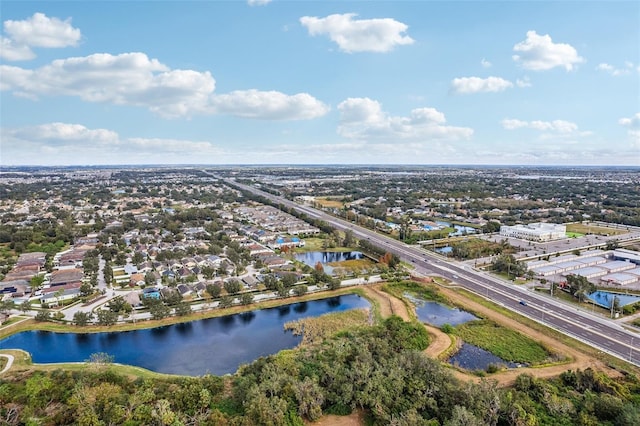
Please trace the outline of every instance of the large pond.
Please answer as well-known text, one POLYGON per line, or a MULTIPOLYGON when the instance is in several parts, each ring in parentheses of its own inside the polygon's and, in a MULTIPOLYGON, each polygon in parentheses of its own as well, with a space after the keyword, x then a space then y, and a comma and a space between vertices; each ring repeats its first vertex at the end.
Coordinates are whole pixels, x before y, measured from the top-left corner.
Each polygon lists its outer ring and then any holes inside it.
POLYGON ((445 324, 449 324, 453 326, 478 319, 478 318, 468 312, 455 308, 451 308, 437 302, 424 300, 405 293, 404 296, 412 302, 416 308, 416 313, 419 320, 435 326, 440 327, 445 324))
POLYGON ((122 332, 76 334, 72 333, 57 333, 42 331, 29 331, 16 334, 0 341, 0 349, 22 349, 30 353, 35 363, 84 362, 89 359, 92 353, 104 352, 114 356, 114 362, 142 367, 156 372, 196 376, 207 374, 221 375, 235 372, 240 365, 252 362, 259 357, 277 353, 282 350, 295 347, 302 338, 284 330, 284 323, 306 317, 318 316, 325 313, 370 307, 369 301, 357 295, 343 295, 320 300, 290 304, 275 308, 265 309, 156 328, 122 332))
POLYGON ((514 368, 519 367, 522 365, 505 361, 492 353, 476 346, 464 342, 461 347, 449 360, 450 364, 469 370, 486 370, 490 364, 499 365, 503 365, 509 368, 514 368))

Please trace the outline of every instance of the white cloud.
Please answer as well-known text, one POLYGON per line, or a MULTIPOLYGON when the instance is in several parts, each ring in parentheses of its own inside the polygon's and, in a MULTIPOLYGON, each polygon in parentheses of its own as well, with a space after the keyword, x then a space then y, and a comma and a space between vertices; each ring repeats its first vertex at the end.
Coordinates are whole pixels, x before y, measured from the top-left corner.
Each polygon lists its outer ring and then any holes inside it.
POLYGON ((116 55, 100 54, 56 60, 45 66, 32 70, 0 64, 0 73, 4 76, 0 82, 0 90, 11 90, 15 95, 32 98, 43 96, 74 96, 89 102, 95 102, 144 107, 165 117, 179 117, 200 114, 224 113, 245 117, 271 119, 291 120, 313 118, 324 115, 329 108, 308 94, 302 93, 291 96, 278 92, 262 92, 255 90, 239 91, 220 95, 214 94, 215 81, 210 73, 191 70, 172 70, 157 60, 148 58, 144 53, 135 52, 116 55))
POLYGON ((543 121, 539 120, 527 121, 516 119, 503 119, 501 123, 504 129, 511 130, 526 128, 546 132, 552 132, 556 136, 559 134, 563 135, 582 136, 587 136, 592 133, 588 131, 584 132, 578 132, 578 125, 572 122, 563 120, 543 121))
POLYGON ((525 88, 533 86, 532 85, 529 78, 525 76, 521 79, 517 79, 516 81, 516 85, 521 88, 525 88))
POLYGON ((354 139, 387 139, 393 141, 399 139, 420 141, 443 140, 467 140, 473 135, 473 128, 447 126, 445 117, 443 113, 433 108, 420 108, 412 110, 409 117, 398 117, 390 116, 383 111, 380 102, 366 98, 349 98, 338 105, 338 109, 340 113, 340 123, 337 131, 341 136, 354 139))
POLYGON ((619 76, 631 74, 634 69, 633 63, 626 61, 625 66, 621 68, 617 68, 612 65, 605 63, 600 63, 595 70, 604 71, 608 73, 613 76, 619 76))
POLYGON ((34 47, 57 48, 71 46, 76 46, 81 37, 81 33, 79 29, 72 27, 70 18, 63 21, 55 17, 51 18, 42 13, 34 13, 34 15, 26 20, 18 21, 8 20, 4 22, 4 32, 15 42, 20 45, 24 45, 34 47))
POLYGON ((515 44, 513 50, 519 54, 512 56, 513 60, 521 64, 523 68, 538 71, 551 69, 557 67, 564 67, 567 71, 571 71, 575 65, 584 62, 584 58, 580 57, 575 48, 568 44, 560 43, 554 43, 549 35, 539 35, 534 31, 528 31, 526 40, 515 44))
POLYGON ((635 114, 632 117, 628 118, 623 118, 619 119, 619 124, 633 129, 636 128, 640 128, 640 112, 635 114))
POLYGON ((640 112, 635 114, 629 118, 623 118, 619 119, 619 124, 628 128, 627 133, 630 139, 632 147, 640 149, 640 112))
POLYGON ((492 65, 492 63, 487 60, 484 57, 481 61, 481 64, 483 68, 490 68, 492 65))
POLYGON ((492 76, 487 78, 473 77, 456 78, 452 80, 451 86, 454 93, 459 94, 467 94, 493 92, 500 92, 513 87, 513 83, 500 77, 494 77, 492 76))
POLYGON ((248 5, 251 6, 261 6, 269 4, 272 0, 247 0, 248 5))
POLYGON ((3 25, 5 36, 0 37, 0 57, 10 61, 16 61, 29 60, 35 58, 35 54, 30 47, 51 48, 58 48, 72 46, 76 46, 81 38, 81 33, 79 29, 72 27, 70 18, 63 21, 55 17, 51 18, 42 13, 37 13, 25 20, 18 21, 10 20, 4 21, 3 25))
POLYGON ((398 45, 406 45, 411 44, 415 41, 408 36, 402 35, 409 27, 405 24, 390 18, 374 19, 353 19, 358 14, 349 13, 345 14, 334 14, 323 18, 304 16, 300 18, 300 23, 308 29, 310 35, 314 36, 327 34, 331 40, 338 44, 340 50, 350 53, 357 52, 388 52, 398 45))
POLYGON ((89 143, 100 143, 117 142, 118 138, 117 133, 106 129, 89 129, 82 125, 57 122, 9 130, 7 134, 19 139, 33 141, 48 141, 56 143, 76 142, 89 143))
POLYGON ((9 38, 4 37, 0 36, 0 58, 10 61, 21 61, 33 59, 36 56, 32 50, 28 46, 24 45, 19 45, 9 38))
POLYGON ((2 128, 0 132, 3 142, 3 164, 137 164, 159 162, 166 163, 168 157, 171 163, 201 163, 218 156, 223 151, 211 142, 164 138, 142 138, 138 137, 122 138, 114 131, 106 129, 91 129, 79 124, 75 124, 55 122, 33 126, 12 129, 2 128))
POLYGON ((290 96, 274 91, 242 90, 213 96, 212 101, 212 111, 223 114, 228 114, 242 117, 273 120, 297 120, 317 118, 323 116, 329 111, 329 107, 305 92, 290 96))

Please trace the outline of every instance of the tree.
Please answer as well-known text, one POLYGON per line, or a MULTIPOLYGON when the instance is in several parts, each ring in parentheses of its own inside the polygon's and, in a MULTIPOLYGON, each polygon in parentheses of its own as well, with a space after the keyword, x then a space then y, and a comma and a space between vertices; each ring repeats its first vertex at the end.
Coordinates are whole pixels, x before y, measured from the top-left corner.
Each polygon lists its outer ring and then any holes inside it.
POLYGON ((205 279, 210 280, 215 276, 215 269, 209 266, 204 266, 201 270, 201 272, 205 279))
POLYGON ((278 280, 277 279, 274 275, 266 275, 263 280, 264 286, 265 284, 266 289, 271 290, 273 291, 277 289, 278 280))
POLYGON ((144 262, 144 257, 142 254, 142 253, 136 251, 133 256, 132 258, 132 262, 134 265, 138 265, 144 262))
POLYGON ((181 302, 178 302, 174 309, 177 316, 184 316, 190 314, 192 311, 191 305, 188 303, 184 301, 179 301, 181 302))
POLYGON ((117 321, 118 317, 118 313, 107 310, 101 309, 97 311, 97 321, 99 325, 108 326, 114 325, 117 321))
POLYGON ((235 294, 239 293, 242 288, 242 284, 238 280, 234 279, 229 279, 224 283, 224 287, 228 294, 235 294))
POLYGON ((293 289, 295 295, 297 296, 301 296, 307 293, 308 289, 307 285, 301 284, 296 286, 293 289))
POLYGON ((25 300, 19 305, 20 309, 23 313, 27 313, 30 309, 31 311, 31 301, 29 300, 25 300))
POLYGON ((218 307, 219 306, 221 308, 226 308, 231 306, 233 302, 233 298, 229 296, 224 296, 220 298, 218 307))
POLYGON ((252 294, 248 293, 243 293, 240 298, 240 303, 243 305, 248 305, 252 303, 254 298, 252 294))
POLYGON ((73 323, 78 326, 86 326, 93 318, 93 314, 90 312, 77 311, 74 315, 73 318, 73 323))
POLYGON ((221 286, 218 284, 207 284, 206 286, 206 290, 209 295, 213 298, 217 298, 220 296, 221 292, 221 286))
POLYGON ((40 310, 36 315, 34 318, 37 322, 51 321, 52 317, 51 316, 51 312, 47 310, 40 310))
POLYGON ((290 288, 283 286, 285 285, 281 282, 279 282, 277 288, 276 287, 277 295, 277 296, 281 298, 285 298, 290 296, 290 288))
POLYGON ((345 231, 345 235, 344 239, 343 244, 346 247, 351 247, 355 245, 356 241, 354 237, 354 234, 352 230, 349 229, 345 231))
POLYGON ((0 301, 0 313, 5 314, 9 312, 10 310, 15 308, 15 304, 14 301, 9 299, 10 300, 4 300, 0 301))
POLYGON ((103 274, 105 282, 108 286, 112 284, 113 280, 113 271, 112 267, 109 264, 105 264, 104 268, 103 269, 103 274))

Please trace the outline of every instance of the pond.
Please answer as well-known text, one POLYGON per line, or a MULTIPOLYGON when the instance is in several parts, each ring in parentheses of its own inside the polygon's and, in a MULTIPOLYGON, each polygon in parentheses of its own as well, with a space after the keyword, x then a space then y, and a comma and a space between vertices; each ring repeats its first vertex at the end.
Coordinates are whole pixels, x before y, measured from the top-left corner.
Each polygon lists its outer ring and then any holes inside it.
POLYGON ((363 253, 356 251, 349 251, 347 252, 309 252, 297 254, 295 255, 296 259, 308 265, 313 267, 319 262, 325 264, 350 260, 363 259, 363 253))
POLYGON ((598 305, 609 309, 611 308, 615 297, 617 298, 620 307, 640 302, 640 296, 636 295, 625 294, 609 292, 605 291, 596 291, 596 292, 589 294, 588 298, 598 305))
POLYGON ((155 328, 121 332, 87 333, 57 333, 41 331, 28 331, 19 333, 0 341, 0 349, 22 349, 30 353, 34 363, 82 362, 88 360, 93 353, 106 352, 114 357, 114 362, 137 366, 161 373, 195 376, 207 374, 221 375, 235 372, 240 365, 252 362, 258 358, 297 346, 302 338, 284 330, 284 323, 306 317, 318 316, 327 313, 359 308, 370 308, 369 302, 360 296, 351 294, 231 315, 155 328))
POLYGON ((476 346, 464 342, 461 347, 449 360, 450 364, 469 370, 486 370, 490 364, 499 365, 503 365, 509 368, 515 368, 520 367, 523 365, 505 361, 492 353, 476 346))
POLYGON ((331 274, 333 270, 333 267, 326 265, 329 263, 361 259, 364 257, 363 253, 356 251, 350 251, 346 252, 312 252, 300 253, 295 255, 295 259, 309 266, 314 267, 319 262, 324 265, 324 269, 327 274, 331 274))
POLYGON ((479 319, 470 313, 456 308, 451 308, 437 302, 425 300, 422 299, 409 294, 405 294, 403 295, 415 305, 418 318, 421 322, 425 322, 431 325, 439 327, 445 324, 449 324, 453 326, 479 319))

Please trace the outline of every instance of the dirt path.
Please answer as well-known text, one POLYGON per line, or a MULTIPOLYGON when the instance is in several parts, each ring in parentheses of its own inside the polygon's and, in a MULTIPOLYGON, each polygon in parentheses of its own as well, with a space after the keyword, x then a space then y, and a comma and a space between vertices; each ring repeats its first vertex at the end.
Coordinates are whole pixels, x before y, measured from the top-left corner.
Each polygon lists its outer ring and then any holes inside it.
POLYGON ((411 317, 408 312, 405 304, 400 300, 384 292, 380 289, 383 284, 374 284, 376 285, 364 286, 362 287, 367 295, 378 302, 380 309, 380 313, 383 318, 386 318, 392 315, 397 315, 406 321, 409 321, 411 317))
POLYGON ((439 355, 449 348, 452 342, 450 336, 443 332, 439 329, 430 325, 424 324, 425 327, 429 333, 431 341, 428 347, 424 352, 424 353, 431 358, 437 359, 439 355))

